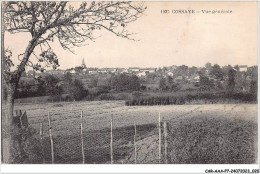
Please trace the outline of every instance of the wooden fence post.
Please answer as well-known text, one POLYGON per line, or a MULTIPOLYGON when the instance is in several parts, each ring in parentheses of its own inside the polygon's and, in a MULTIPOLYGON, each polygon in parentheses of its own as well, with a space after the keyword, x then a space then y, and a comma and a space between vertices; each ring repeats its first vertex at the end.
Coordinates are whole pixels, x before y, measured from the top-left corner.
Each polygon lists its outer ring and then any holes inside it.
POLYGON ((134 127, 135 131, 134 138, 134 154, 135 164, 137 164, 137 150, 136 137, 137 131, 136 127, 136 123, 134 121, 134 127))
POLYGON ((20 116, 20 119, 21 127, 27 129, 29 124, 28 125, 28 120, 27 116, 26 111, 20 116))
POLYGON ((43 125, 41 122, 40 127, 40 135, 41 145, 42 151, 43 161, 43 165, 45 162, 44 151, 43 147, 44 149, 43 142, 43 125))
POLYGON ((113 115, 111 115, 111 137, 110 148, 110 152, 111 154, 110 153, 111 157, 111 164, 113 164, 113 115))
POLYGON ((161 116, 159 111, 158 125, 159 133, 159 148, 158 146, 159 150, 159 165, 161 162, 161 116))
POLYGON ((52 132, 51 121, 50 112, 48 112, 48 116, 49 126, 49 133, 51 145, 51 152, 52 160, 52 164, 54 164, 54 150, 53 143, 52 132))
POLYGON ((167 127, 167 123, 165 120, 164 125, 164 137, 165 143, 164 141, 165 151, 165 163, 168 164, 168 144, 167 140, 168 132, 167 127))
POLYGON ((84 164, 85 163, 85 159, 84 146, 83 133, 83 111, 81 111, 81 138, 82 152, 82 163, 84 164))

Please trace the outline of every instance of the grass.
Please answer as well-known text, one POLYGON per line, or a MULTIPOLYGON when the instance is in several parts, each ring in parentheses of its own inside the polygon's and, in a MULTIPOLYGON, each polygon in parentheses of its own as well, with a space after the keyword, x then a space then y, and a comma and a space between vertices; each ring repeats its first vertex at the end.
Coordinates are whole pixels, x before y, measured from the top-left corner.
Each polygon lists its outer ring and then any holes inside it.
MULTIPOLYGON (((204 115, 190 117, 183 119, 168 121, 168 162, 171 164, 252 164, 256 162, 257 154, 257 124, 249 120, 242 120, 229 118, 204 115)), ((110 163, 110 129, 106 129, 84 132, 85 163, 90 164, 99 164, 110 163)), ((55 164, 75 164, 82 163, 81 144, 80 134, 64 135, 53 136, 54 142, 55 164)), ((134 131, 133 126, 128 126, 113 129, 113 137, 114 163, 133 163, 133 161, 127 161, 129 156, 133 156, 134 150, 134 141, 133 143, 134 131)), ((155 135, 154 137, 157 141, 158 135, 158 128, 156 124, 137 125, 137 142, 146 143, 146 138, 155 135)), ((46 161, 44 163, 51 163, 50 139, 46 136, 42 142, 43 153, 33 152, 46 161)), ((157 147, 149 150, 149 152, 144 148, 137 155, 147 155, 147 153, 157 153, 158 151, 157 147)), ((35 158, 31 163, 43 163, 40 159, 35 158)), ((140 161, 140 156, 138 163, 147 163, 147 161, 140 161)), ((162 138, 162 148, 164 148, 164 138, 162 138)), ((37 147, 38 151, 41 151, 40 147, 37 147)), ((41 140, 34 139, 39 143, 41 140)), ((164 159, 164 153, 161 158, 164 159)))
POLYGON ((257 156, 257 124, 251 121, 234 119, 218 116, 204 116, 198 116, 179 121, 177 122, 173 121, 169 123, 169 130, 170 134, 169 141, 169 163, 178 164, 254 164, 257 156))

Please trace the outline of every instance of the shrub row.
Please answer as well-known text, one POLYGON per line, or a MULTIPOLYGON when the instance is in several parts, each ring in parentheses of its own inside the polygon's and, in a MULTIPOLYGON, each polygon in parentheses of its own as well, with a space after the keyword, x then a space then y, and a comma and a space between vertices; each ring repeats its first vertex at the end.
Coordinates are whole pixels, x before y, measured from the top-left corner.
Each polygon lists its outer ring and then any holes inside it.
POLYGON ((257 101, 257 97, 255 94, 247 93, 241 93, 227 94, 224 92, 220 92, 218 93, 200 93, 190 94, 184 93, 181 95, 158 96, 139 97, 135 97, 125 102, 125 105, 129 106, 138 105, 180 105, 194 101, 198 101, 201 100, 206 102, 215 103, 219 102, 220 101, 226 101, 226 100, 230 101, 235 100, 241 102, 253 102, 257 101))

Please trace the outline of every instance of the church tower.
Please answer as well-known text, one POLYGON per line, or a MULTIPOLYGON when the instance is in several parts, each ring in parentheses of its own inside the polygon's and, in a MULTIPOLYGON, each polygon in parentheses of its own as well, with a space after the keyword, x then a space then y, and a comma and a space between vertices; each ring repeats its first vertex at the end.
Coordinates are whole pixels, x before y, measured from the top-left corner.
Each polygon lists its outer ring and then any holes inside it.
POLYGON ((82 65, 81 63, 82 68, 86 68, 85 62, 83 57, 82 61, 82 65))

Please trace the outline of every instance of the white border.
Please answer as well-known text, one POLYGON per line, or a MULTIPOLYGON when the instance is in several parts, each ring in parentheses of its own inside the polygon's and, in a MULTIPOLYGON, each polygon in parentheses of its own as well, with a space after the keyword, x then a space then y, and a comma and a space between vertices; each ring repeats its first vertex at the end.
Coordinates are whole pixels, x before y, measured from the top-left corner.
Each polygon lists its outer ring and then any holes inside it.
POLYGON ((211 165, 213 164, 207 165, 197 165, 177 164, 179 165, 173 164, 166 165, 161 163, 161 165, 157 164, 152 165, 152 164, 143 165, 135 164, 120 164, 116 165, 112 164, 100 164, 90 165, 86 164, 70 165, 43 165, 45 164, 37 165, 28 165, 23 164, 19 165, 1 165, 1 171, 5 173, 22 173, 26 174, 35 173, 74 173, 72 174, 79 173, 114 173, 112 174, 119 173, 176 173, 205 173, 205 169, 213 169, 213 170, 217 169, 221 170, 230 169, 228 170, 235 169, 259 169, 259 164, 251 165, 243 165, 239 164, 235 165, 211 165))
MULTIPOLYGON (((2 164, 0 166, 0 173, 22 173, 26 174, 35 173, 74 173, 72 174, 81 173, 205 173, 205 169, 221 170, 230 169, 259 169, 259 159, 257 164, 248 164, 250 165, 242 164, 233 165, 228 164, 224 165, 224 164, 220 165, 210 164, 206 165, 182 164, 183 165, 177 164, 167 164, 169 165, 161 164, 162 165, 156 164, 155 165, 149 164, 145 165, 139 164, 135 165, 127 164, 118 164, 120 165, 112 164, 114 165, 108 164, 102 164, 98 165, 98 164, 93 165, 87 164, 81 164, 73 165, 69 164, 65 165, 61 165, 57 164, 53 165, 45 165, 47 164, 36 165, 30 164, 32 165, 20 164, 22 165, 2 164)), ((199 0, 202 1, 216 1, 221 2, 225 1, 229 2, 242 1, 259 1, 257 0, 199 0)), ((258 62, 259 62, 259 20, 258 16, 258 62)), ((258 78, 260 76, 260 68, 258 63, 258 78)), ((197 2, 197 0, 177 0, 180 1, 190 1, 197 2)), ((260 4, 258 3, 258 15, 259 17, 260 4)), ((258 101, 260 100, 260 95, 258 91, 258 101)), ((258 90, 260 92, 260 87, 258 84, 258 90)), ((258 121, 260 115, 258 111, 258 121)), ((260 153, 258 149, 258 158, 260 153)), ((258 125, 258 133, 259 131, 259 123, 258 125)), ((156 0, 148 0, 151 1, 158 1, 156 0)), ((259 139, 259 132, 258 134, 258 141, 259 139)), ((170 0, 163 0, 166 1, 172 1, 170 0)), ((95 0, 98 1, 103 1, 101 0, 95 0)), ((135 1, 140 1, 138 0, 132 0, 135 1)), ((48 0, 46 1, 52 1, 48 0)), ((259 103, 258 106, 259 109, 259 103)))

